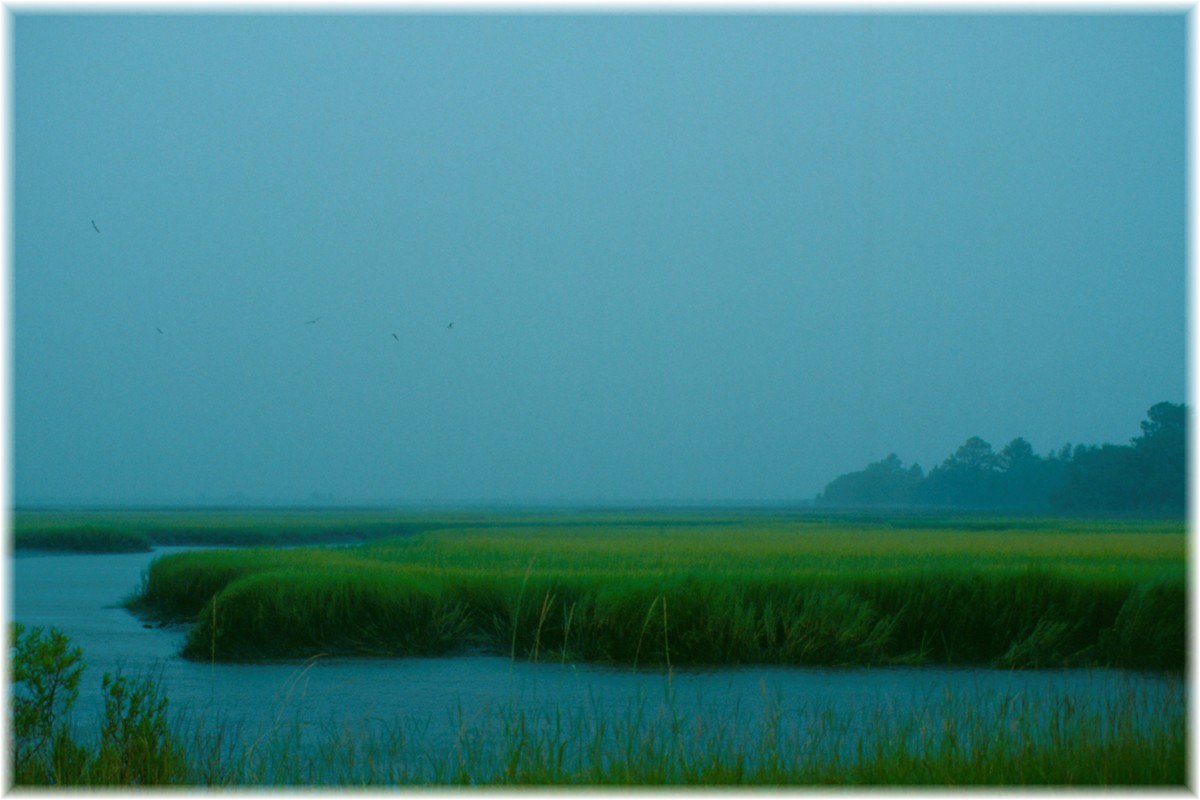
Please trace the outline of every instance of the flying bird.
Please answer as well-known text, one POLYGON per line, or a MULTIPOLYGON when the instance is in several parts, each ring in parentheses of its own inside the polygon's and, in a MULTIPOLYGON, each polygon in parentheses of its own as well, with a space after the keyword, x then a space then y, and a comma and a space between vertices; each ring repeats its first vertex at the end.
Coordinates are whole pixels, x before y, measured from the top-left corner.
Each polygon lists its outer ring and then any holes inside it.
POLYGON ((98 233, 100 233, 100 231, 96 224, 94 220, 91 220, 91 224, 94 230, 98 233))
POLYGON ((161 328, 157 328, 156 326, 156 331, 161 334, 163 334, 163 332, 161 328))
POLYGON ((305 324, 314 324, 319 321, 322 317, 318 317, 313 319, 312 319, 305 322, 305 324))
POLYGON ((452 329, 454 326, 454 322, 450 322, 447 327, 448 329, 452 329))
POLYGON ((391 334, 395 340, 399 341, 398 336, 394 333, 391 334))

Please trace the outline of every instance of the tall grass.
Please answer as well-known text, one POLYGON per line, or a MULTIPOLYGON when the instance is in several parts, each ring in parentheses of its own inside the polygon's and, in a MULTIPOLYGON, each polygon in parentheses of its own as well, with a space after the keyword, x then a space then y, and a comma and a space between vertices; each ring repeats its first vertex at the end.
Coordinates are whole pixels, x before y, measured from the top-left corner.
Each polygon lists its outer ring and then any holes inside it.
MULTIPOLYGON (((904 786, 1079 787, 1186 786, 1188 765, 1183 689, 1152 700, 1133 689, 1101 700, 1071 693, 1036 702, 1020 695, 943 694, 899 713, 880 706, 859 712, 826 705, 789 712, 775 701, 752 721, 738 723, 682 712, 669 699, 662 705, 641 699, 618 709, 595 704, 578 708, 505 706, 456 712, 457 725, 451 741, 431 746, 418 720, 377 721, 366 728, 331 718, 315 730, 283 718, 265 731, 247 731, 226 723, 179 715, 169 737, 174 746, 159 773, 164 784, 217 787, 442 786, 594 787, 701 786, 904 786)), ((110 769, 49 772, 35 782, 41 785, 109 785, 120 783, 117 758, 98 759, 110 769)), ((99 755, 104 737, 84 737, 80 751, 99 755)))
POLYGON ((550 525, 441 530, 349 548, 292 550, 209 551, 156 559, 132 605, 145 613, 195 621, 184 654, 194 658, 306 657, 318 653, 403 655, 476 648, 535 660, 553 658, 633 664, 994 664, 1012 668, 1082 665, 1183 669, 1185 654, 1185 563, 1183 530, 1073 522, 999 532, 928 530, 782 520, 755 520, 742 526, 550 525))
POLYGON ((461 646, 469 630, 462 605, 444 603, 437 589, 404 576, 375 571, 312 574, 284 571, 254 573, 234 582, 212 600, 189 635, 183 654, 195 659, 252 660, 257 658, 306 657, 318 653, 393 656, 440 654, 461 646))

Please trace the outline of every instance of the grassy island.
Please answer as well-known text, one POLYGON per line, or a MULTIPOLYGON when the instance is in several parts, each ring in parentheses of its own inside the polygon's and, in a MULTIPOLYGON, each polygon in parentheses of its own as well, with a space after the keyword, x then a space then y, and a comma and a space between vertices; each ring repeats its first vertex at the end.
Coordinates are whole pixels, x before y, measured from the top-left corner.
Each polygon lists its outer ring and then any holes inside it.
POLYGON ((1160 521, 758 513, 485 515, 391 520, 407 533, 343 547, 214 549, 165 556, 154 561, 129 607, 149 617, 193 623, 183 655, 200 661, 299 658, 323 654, 397 656, 480 650, 522 658, 661 665, 767 663, 804 665, 983 664, 1011 667, 1103 666, 1182 670, 1185 662, 1186 562, 1184 523, 1160 521))
POLYGON ((151 543, 145 532, 97 526, 83 525, 42 528, 18 528, 14 530, 12 545, 15 550, 90 553, 113 553, 146 552, 152 549, 151 543))

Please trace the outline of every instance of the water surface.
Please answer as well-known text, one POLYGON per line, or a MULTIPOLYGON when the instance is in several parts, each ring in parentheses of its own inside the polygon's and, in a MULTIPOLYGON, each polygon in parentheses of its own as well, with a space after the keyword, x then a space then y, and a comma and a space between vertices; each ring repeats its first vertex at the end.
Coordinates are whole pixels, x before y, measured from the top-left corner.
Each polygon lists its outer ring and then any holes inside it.
POLYGON ((703 720, 707 725, 739 730, 772 713, 801 724, 827 708, 866 727, 879 717, 918 712, 949 693, 978 697, 980 706, 1014 699, 1051 701, 1065 693, 1095 700, 1099 708, 1113 694, 1135 690, 1150 700, 1178 690, 1177 680, 1164 676, 1111 670, 1068 670, 1014 671, 954 668, 862 668, 818 669, 762 666, 713 669, 640 670, 558 662, 534 663, 484 655, 429 658, 330 658, 255 664, 196 663, 177 656, 187 631, 182 627, 149 627, 119 605, 135 591, 149 562, 160 555, 192 548, 160 548, 152 553, 95 555, 19 553, 12 560, 13 616, 28 626, 58 627, 83 649, 87 666, 76 717, 91 720, 101 707, 100 684, 103 673, 159 674, 173 709, 238 723, 253 731, 298 724, 314 730, 333 721, 344 731, 367 730, 397 721, 418 727, 426 744, 449 744, 461 728, 501 711, 518 709, 541 715, 549 709, 593 717, 608 713, 627 715, 634 708, 652 716, 668 708, 675 718, 703 720))

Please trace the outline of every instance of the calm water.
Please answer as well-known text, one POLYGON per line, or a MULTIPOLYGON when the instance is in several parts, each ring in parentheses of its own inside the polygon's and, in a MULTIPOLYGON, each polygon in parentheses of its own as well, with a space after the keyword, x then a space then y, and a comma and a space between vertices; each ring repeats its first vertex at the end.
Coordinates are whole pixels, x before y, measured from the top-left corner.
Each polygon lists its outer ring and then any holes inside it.
POLYGON ((250 730, 298 722, 314 728, 332 721, 345 730, 368 729, 385 721, 418 725, 427 744, 449 743, 459 728, 498 709, 558 710, 590 714, 641 707, 653 714, 671 697, 671 706, 679 716, 740 729, 770 709, 788 719, 801 719, 829 707, 848 718, 868 719, 877 711, 893 714, 921 708, 950 692, 988 698, 1049 698, 1065 692, 1098 700, 1132 687, 1150 699, 1180 690, 1175 681, 1162 676, 1107 670, 1013 671, 927 668, 819 669, 752 667, 664 672, 554 663, 534 664, 487 656, 394 659, 322 658, 311 661, 244 665, 194 663, 176 656, 186 634, 180 629, 148 628, 118 604, 138 587, 143 571, 156 556, 186 548, 161 548, 153 553, 109 555, 19 554, 12 559, 12 608, 15 619, 29 626, 56 626, 82 648, 88 665, 75 718, 92 719, 100 707, 100 680, 104 672, 159 673, 174 710, 187 709, 206 717, 238 722, 250 730))

